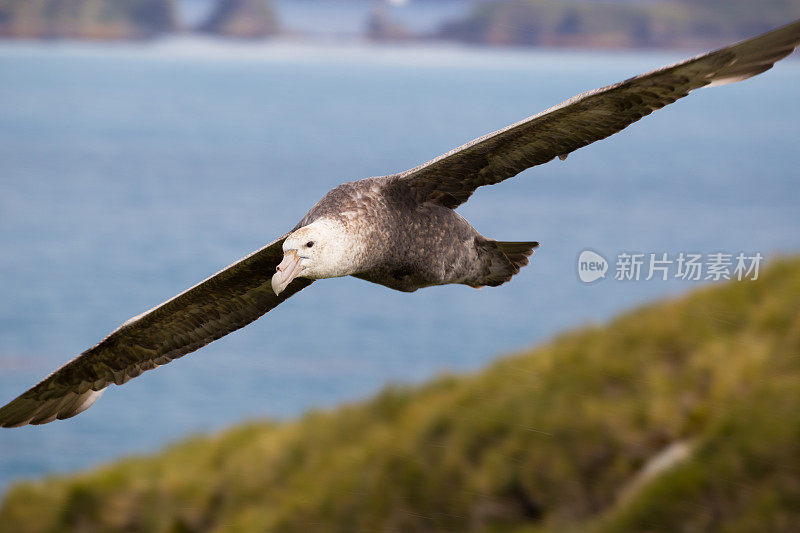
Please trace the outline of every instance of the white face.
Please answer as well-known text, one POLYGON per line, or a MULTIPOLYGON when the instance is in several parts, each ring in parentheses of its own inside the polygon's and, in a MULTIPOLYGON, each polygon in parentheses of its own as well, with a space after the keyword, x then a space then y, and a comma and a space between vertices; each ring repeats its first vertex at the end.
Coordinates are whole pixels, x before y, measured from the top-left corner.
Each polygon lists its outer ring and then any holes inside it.
POLYGON ((296 277, 319 279, 349 275, 355 272, 354 248, 349 241, 344 227, 337 222, 327 219, 320 219, 291 233, 283 243, 284 258, 273 277, 271 284, 277 295, 296 277))

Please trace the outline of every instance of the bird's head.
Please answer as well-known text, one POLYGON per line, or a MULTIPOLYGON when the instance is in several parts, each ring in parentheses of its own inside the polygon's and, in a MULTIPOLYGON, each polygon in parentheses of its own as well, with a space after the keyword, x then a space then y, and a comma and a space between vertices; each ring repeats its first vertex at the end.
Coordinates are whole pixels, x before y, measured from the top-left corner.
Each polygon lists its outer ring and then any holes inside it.
POLYGON ((343 225, 328 219, 318 219, 312 223, 296 230, 288 235, 282 246, 284 255, 272 278, 272 286, 275 293, 279 294, 297 277, 316 279, 344 276, 353 273, 353 247, 343 225))

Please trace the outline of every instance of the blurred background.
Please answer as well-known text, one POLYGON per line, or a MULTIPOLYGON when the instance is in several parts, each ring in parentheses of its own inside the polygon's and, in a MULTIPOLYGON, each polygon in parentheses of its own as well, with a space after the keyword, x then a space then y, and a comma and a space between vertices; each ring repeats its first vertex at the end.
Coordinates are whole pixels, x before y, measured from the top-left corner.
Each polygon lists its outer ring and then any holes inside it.
POLYGON ((103 0, 3 0, 0 4, 0 38, 113 40, 144 39, 173 35, 201 34, 234 39, 260 39, 272 36, 297 39, 366 39, 372 41, 452 41, 489 45, 507 45, 611 48, 697 46, 722 44, 766 31, 800 16, 800 4, 795 0, 596 0, 181 0, 122 0, 115 2, 103 0))
MULTIPOLYGON (((800 19, 799 0, 495 0, 0 0, 0 404, 9 401, 126 320, 185 289, 291 228, 326 191, 343 181, 399 172, 577 94, 800 19)), ((711 282, 603 280, 583 285, 575 273, 581 250, 593 249, 612 261, 620 253, 761 253, 770 260, 800 251, 797 145, 799 65, 794 56, 746 83, 699 91, 613 137, 475 194, 459 211, 484 235, 503 240, 539 240, 543 246, 513 282, 492 290, 450 286, 403 294, 351 278, 319 282, 257 322, 199 351, 108 392, 94 407, 73 420, 0 432, 0 493, 14 481, 86 468, 133 454, 151 453, 188 435, 214 432, 254 419, 285 420, 363 399, 393 383, 421 383, 444 373, 476 372, 497 357, 543 342, 567 328, 604 323, 633 306, 683 294, 711 282)), ((498 493, 476 484, 459 503, 435 504, 404 495, 400 520, 392 503, 377 505, 374 516, 394 516, 390 528, 465 527, 458 515, 479 529, 498 516, 528 524, 570 515, 568 501, 589 502, 576 513, 585 518, 611 505, 601 494, 622 494, 591 484, 608 473, 592 460, 625 477, 676 443, 696 442, 705 427, 687 405, 717 382, 697 378, 697 389, 664 392, 649 423, 655 438, 638 440, 616 455, 589 449, 587 458, 563 446, 498 481, 498 493), (585 480, 561 474, 563 492, 536 478, 542 461, 571 467, 586 461, 585 480), (530 494, 556 494, 563 509, 530 494)), ((53 511, 50 528, 111 527, 95 510, 109 506, 85 485, 62 484, 51 499, 34 498, 22 485, 3 508, 9 531, 24 531, 8 517, 51 516, 42 509, 73 509, 75 516, 53 511), (37 511, 27 515, 22 500, 36 502, 37 511)), ((159 526, 212 529, 219 493, 203 494, 200 515, 154 473, 151 494, 174 497, 173 522, 152 511, 159 526)), ((523 396, 530 382, 507 390, 502 383, 474 394, 487 402, 511 390, 523 391, 499 411, 550 400, 523 396)), ((608 432, 576 428, 583 441, 615 434, 625 415, 610 408, 608 432)), ((402 461, 384 465, 413 487, 420 472, 402 461)), ((244 513, 245 530, 290 529, 287 522, 261 522, 244 513)), ((442 411, 494 435, 502 431, 449 407, 442 411)), ((489 461, 497 467, 521 464, 521 455, 495 450, 489 461)), ((429 489, 438 495, 449 492, 447 472, 429 489)), ((797 309, 788 302, 782 325, 791 330, 797 309)), ((724 306, 703 319, 726 324, 724 306)), ((649 405, 641 394, 629 391, 629 405, 649 405)), ((585 397, 616 395, 613 384, 585 397)), ((774 459, 796 479, 799 466, 774 459)), ((335 494, 373 490, 354 484, 335 494)), ((719 381, 733 382, 720 360, 719 381)), ((461 473, 483 461, 470 455, 461 473)), ((712 414, 723 409, 714 402, 701 404, 712 414)), ((251 437, 237 432, 231 448, 251 437)), ((403 486, 391 475, 380 486, 403 486)), ((447 435, 444 418, 431 427, 447 435)), ((425 420, 425 407, 408 416, 425 420)), ((379 401, 376 418, 389 416, 379 401)), ((129 529, 153 530, 145 521, 129 529)), ((187 462, 184 471, 203 470, 187 462)), ((523 453, 538 453, 529 442, 523 453)), ((433 447, 439 440, 419 437, 433 447)))

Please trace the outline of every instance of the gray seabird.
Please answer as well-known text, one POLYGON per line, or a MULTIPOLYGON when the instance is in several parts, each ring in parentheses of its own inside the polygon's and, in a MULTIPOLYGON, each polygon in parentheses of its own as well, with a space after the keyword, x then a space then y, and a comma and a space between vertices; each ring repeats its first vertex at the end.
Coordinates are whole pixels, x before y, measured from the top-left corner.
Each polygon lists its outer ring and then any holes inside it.
POLYGON ((792 52, 800 41, 800 20, 791 24, 752 39, 600 89, 586 92, 550 109, 471 142, 404 173, 345 183, 328 192, 288 233, 191 288, 143 314, 130 319, 97 344, 0 409, 0 426, 11 427, 45 423, 71 417, 90 407, 111 383, 120 385, 143 372, 165 364, 250 323, 317 279, 350 275, 408 293, 427 286, 457 283, 475 287, 500 285, 510 280, 527 262, 537 242, 500 242, 483 236, 455 211, 480 186, 499 183, 530 167, 542 164, 618 132, 653 111, 686 96, 693 89, 743 80, 767 70, 792 52))

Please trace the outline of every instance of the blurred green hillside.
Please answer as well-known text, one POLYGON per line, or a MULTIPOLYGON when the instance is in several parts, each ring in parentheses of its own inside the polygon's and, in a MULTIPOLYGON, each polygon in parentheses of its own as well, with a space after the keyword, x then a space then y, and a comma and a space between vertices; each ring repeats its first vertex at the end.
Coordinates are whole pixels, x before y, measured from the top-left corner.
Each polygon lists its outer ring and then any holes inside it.
POLYGON ((439 32, 439 37, 468 42, 501 45, 565 46, 572 47, 698 47, 721 46, 759 34, 789 23, 800 18, 800 0, 652 0, 646 1, 612 0, 605 1, 583 0, 500 0, 478 4, 468 16, 444 25, 439 32))
POLYGON ((373 399, 284 423, 253 423, 213 436, 192 438, 151 457, 130 458, 89 472, 14 485, 0 509, 0 531, 19 533, 38 531, 488 531, 540 532, 553 531, 795 531, 800 519, 800 258, 775 260, 759 279, 704 288, 685 297, 639 308, 605 325, 575 330, 531 351, 502 359, 475 375, 442 377, 424 386, 390 388, 373 399))

